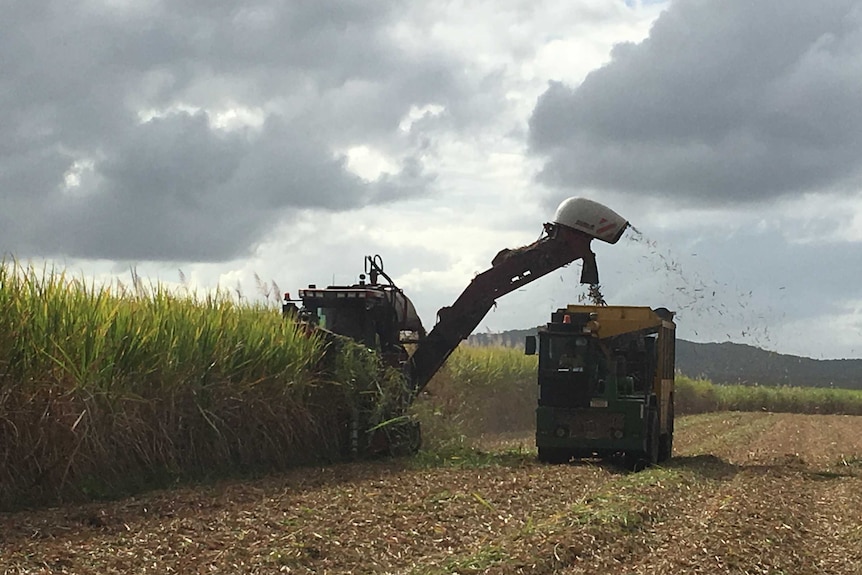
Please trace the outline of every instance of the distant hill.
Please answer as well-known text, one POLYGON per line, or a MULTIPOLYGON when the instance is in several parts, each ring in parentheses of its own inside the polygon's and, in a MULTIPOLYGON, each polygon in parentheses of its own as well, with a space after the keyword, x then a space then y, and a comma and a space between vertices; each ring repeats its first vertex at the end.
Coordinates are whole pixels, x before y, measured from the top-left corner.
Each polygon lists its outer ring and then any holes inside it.
POLYGON ((722 343, 696 343, 683 340, 677 340, 677 367, 683 373, 692 377, 703 376, 717 383, 731 383, 825 387, 834 387, 862 389, 862 359, 819 360, 767 351, 753 346, 728 342, 722 343))
MULTIPOLYGON (((819 360, 767 351, 753 346, 728 342, 722 343, 698 343, 677 339, 676 367, 682 373, 691 377, 703 377, 717 383, 834 387, 862 389, 862 359, 819 360)), ((521 330, 512 330, 496 334, 473 334, 468 339, 469 344, 479 346, 500 345, 510 347, 522 348, 526 335, 536 335, 536 328, 521 330)))

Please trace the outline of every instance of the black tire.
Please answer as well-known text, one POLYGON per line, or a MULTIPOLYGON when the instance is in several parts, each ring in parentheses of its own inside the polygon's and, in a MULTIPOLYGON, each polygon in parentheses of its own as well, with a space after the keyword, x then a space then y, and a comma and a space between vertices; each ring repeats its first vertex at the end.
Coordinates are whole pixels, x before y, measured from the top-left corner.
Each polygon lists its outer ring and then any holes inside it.
POLYGON ((624 455, 624 464, 626 468, 634 472, 639 472, 659 462, 660 448, 660 439, 658 415, 656 408, 652 407, 648 410, 645 428, 646 438, 645 436, 642 450, 627 452, 624 455))
POLYGON ((647 462, 643 452, 634 452, 632 453, 626 452, 624 458, 624 467, 630 471, 635 472, 639 472, 643 470, 647 467, 647 462))
POLYGON ((538 447, 538 459, 540 462, 554 465, 567 463, 571 458, 571 454, 566 450, 558 448, 538 447))
POLYGON ((646 443, 646 461, 648 466, 652 466, 659 462, 660 452, 660 432, 659 419, 657 409, 649 409, 647 426, 648 432, 646 443))
POLYGON ((668 460, 672 457, 673 449, 674 416, 673 406, 672 398, 668 408, 668 423, 667 427, 668 431, 666 434, 662 434, 659 447, 659 462, 663 462, 668 460))
POLYGON ((661 434, 659 441, 659 450, 657 462, 661 463, 670 459, 672 451, 673 434, 661 434))
POLYGON ((411 420, 395 423, 390 426, 383 428, 388 453, 383 453, 392 457, 405 457, 415 455, 421 447, 421 428, 418 421, 411 420))

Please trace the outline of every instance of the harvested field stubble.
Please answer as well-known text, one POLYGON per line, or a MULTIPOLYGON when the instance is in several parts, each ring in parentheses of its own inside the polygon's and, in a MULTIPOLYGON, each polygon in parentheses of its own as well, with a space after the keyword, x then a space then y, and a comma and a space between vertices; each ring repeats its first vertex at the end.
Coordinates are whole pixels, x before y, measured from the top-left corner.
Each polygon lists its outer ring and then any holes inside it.
MULTIPOLYGON (((633 475, 597 462, 552 466, 536 464, 533 452, 508 449, 500 442, 495 452, 427 463, 427 459, 386 461, 305 469, 248 483, 229 482, 157 493, 113 503, 0 515, 0 572, 19 573, 403 573, 407 574, 528 573, 861 573, 862 564, 862 419, 854 417, 748 413, 723 413, 679 418, 676 458, 668 465, 633 475)), ((510 446, 530 441, 512 437, 510 446)))

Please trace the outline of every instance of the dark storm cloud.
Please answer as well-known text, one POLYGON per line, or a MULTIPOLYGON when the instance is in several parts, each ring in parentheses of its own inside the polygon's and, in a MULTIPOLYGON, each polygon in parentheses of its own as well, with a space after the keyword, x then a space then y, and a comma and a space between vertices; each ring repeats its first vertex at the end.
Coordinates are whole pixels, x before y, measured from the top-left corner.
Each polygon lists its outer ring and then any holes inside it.
POLYGON ((40 216, 29 223, 29 231, 18 230, 18 237, 25 237, 34 245, 74 256, 114 259, 216 260, 241 256, 291 209, 348 210, 372 203, 391 201, 421 193, 429 178, 411 161, 400 173, 368 183, 345 170, 344 159, 332 158, 322 143, 297 133, 279 120, 267 120, 258 137, 250 140, 241 133, 213 130, 206 115, 181 112, 145 122, 117 147, 106 151, 96 167, 99 176, 84 177, 76 194, 55 194, 51 203, 34 207, 40 216))
POLYGON ((397 125, 413 106, 457 102, 470 87, 460 64, 431 52, 410 55, 399 50, 391 33, 393 3, 382 1, 299 0, 287 3, 263 0, 242 3, 195 0, 132 3, 68 1, 11 3, 0 20, 0 199, 0 250, 18 255, 69 255, 77 257, 184 260, 222 260, 248 253, 275 223, 302 209, 343 210, 424 194, 431 179, 397 125), (375 144, 401 158, 401 170, 369 183, 352 174, 336 150, 363 143, 375 144), (229 130, 221 128, 216 113, 238 106, 259 115, 262 126, 229 130))
POLYGON ((566 188, 591 188, 667 196, 712 205, 761 200, 798 192, 859 187, 862 173, 862 55, 862 5, 856 0, 803 1, 677 0, 656 20, 648 39, 639 44, 617 45, 608 64, 590 74, 579 87, 552 83, 539 100, 530 121, 531 149, 548 159, 540 176, 545 183, 566 188))

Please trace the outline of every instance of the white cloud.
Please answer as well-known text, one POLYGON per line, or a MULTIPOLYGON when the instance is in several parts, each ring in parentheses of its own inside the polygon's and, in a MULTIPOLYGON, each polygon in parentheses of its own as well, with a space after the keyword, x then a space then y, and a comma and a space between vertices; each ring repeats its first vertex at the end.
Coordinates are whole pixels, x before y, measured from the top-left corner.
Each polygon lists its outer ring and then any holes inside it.
POLYGON ((233 131, 248 128, 260 129, 263 125, 267 115, 261 107, 254 108, 238 105, 233 105, 220 110, 214 110, 209 113, 212 127, 229 131, 233 131))
POLYGON ((428 104, 421 106, 412 106, 406 115, 399 124, 399 129, 405 132, 409 132, 412 128, 414 123, 420 120, 440 116, 445 110, 444 106, 436 104, 428 104))
MULTIPOLYGON (((606 298, 613 303, 664 305, 680 311, 680 334, 695 340, 739 340, 780 350, 804 348, 796 331, 820 315, 842 332, 830 353, 843 356, 861 348, 856 322, 862 231, 857 144, 860 10, 849 0, 823 5, 726 3, 521 0, 397 4, 386 0, 291 3, 257 0, 237 5, 189 0, 180 3, 76 0, 65 3, 10 4, 0 22, 0 48, 8 65, 0 79, 0 198, 0 246, 22 257, 49 258, 101 278, 127 275, 131 265, 143 276, 177 285, 180 268, 191 288, 205 292, 217 285, 257 297, 256 277, 292 292, 308 283, 350 283, 356 279, 366 254, 381 253, 387 269, 413 299, 427 325, 441 306, 449 305, 499 250, 531 243, 563 197, 580 194, 605 203, 629 219, 653 241, 595 245, 606 298)), ((552 309, 578 300, 578 263, 501 299, 479 329, 519 328, 544 323, 552 309)))
POLYGON ((844 302, 837 313, 823 314, 815 320, 807 319, 791 319, 777 326, 772 335, 775 341, 781 342, 779 352, 819 359, 859 358, 862 353, 862 303, 858 299, 844 302))
POLYGON ((351 147, 345 152, 347 159, 347 168, 355 174, 368 181, 375 181, 384 173, 392 174, 397 172, 398 169, 391 159, 379 151, 364 145, 351 147))
POLYGON ((853 96, 862 90, 859 56, 862 46, 862 10, 854 0, 838 0, 824 4, 789 4, 775 0, 755 3, 736 0, 715 3, 675 1, 656 21, 646 41, 616 46, 609 64, 593 72, 580 84, 553 82, 540 99, 530 121, 531 142, 536 152, 547 158, 542 177, 545 182, 568 190, 586 187, 673 199, 677 202, 703 206, 728 206, 823 190, 857 189, 862 181, 862 161, 859 156, 862 110, 853 96))
POLYGON ((836 245, 858 243, 862 242, 862 193, 850 195, 843 193, 821 193, 817 194, 807 194, 799 198, 783 202, 779 207, 778 211, 783 222, 782 230, 783 236, 789 244, 833 245, 834 250, 836 245))

